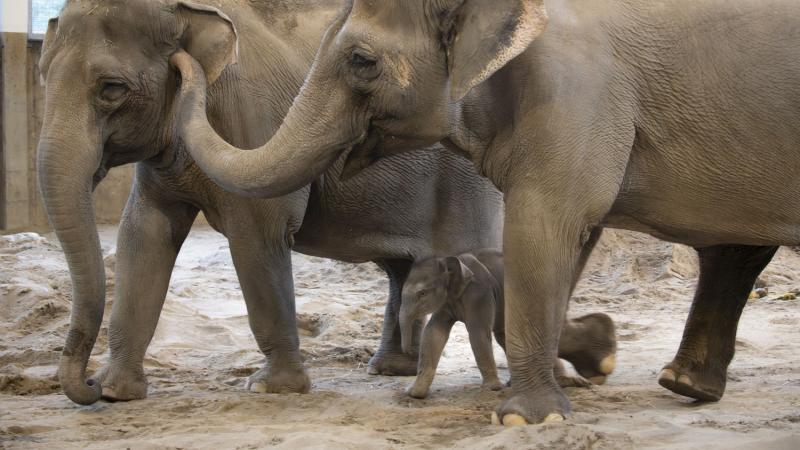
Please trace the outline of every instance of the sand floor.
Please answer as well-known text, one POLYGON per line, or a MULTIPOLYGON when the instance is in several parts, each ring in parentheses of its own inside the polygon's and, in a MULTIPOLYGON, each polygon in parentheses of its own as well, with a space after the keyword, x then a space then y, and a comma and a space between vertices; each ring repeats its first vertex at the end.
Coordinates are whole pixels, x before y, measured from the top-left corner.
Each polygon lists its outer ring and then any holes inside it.
MULTIPOLYGON (((490 412, 508 392, 483 391, 463 326, 458 326, 448 345, 428 400, 412 400, 402 393, 413 378, 366 375, 365 365, 378 343, 388 282, 374 265, 352 265, 296 254, 294 258, 298 313, 305 324, 300 341, 314 386, 308 395, 254 394, 244 390, 245 379, 264 362, 249 331, 243 302, 224 238, 207 228, 194 229, 179 258, 159 326, 145 361, 151 392, 147 400, 124 403, 101 402, 85 408, 72 403, 60 393, 54 372, 68 323, 70 287, 66 265, 53 235, 22 234, 0 237, 0 448, 319 448, 429 448, 489 449, 608 448, 800 448, 800 300, 778 300, 778 295, 800 286, 800 253, 784 247, 762 277, 772 294, 749 303, 740 324, 736 358, 731 365, 727 393, 720 403, 702 404, 673 395, 656 384, 657 372, 676 352, 696 280, 694 252, 633 233, 607 232, 596 251, 571 304, 571 316, 594 311, 609 313, 617 322, 619 338, 618 366, 606 385, 585 389, 567 389, 575 414, 565 423, 503 429, 490 425, 490 412)), ((112 300, 116 228, 107 226, 101 232, 112 300)), ((106 321, 89 368, 97 369, 107 356, 106 321)), ((496 355, 503 379, 508 376, 504 357, 498 347, 496 355)))

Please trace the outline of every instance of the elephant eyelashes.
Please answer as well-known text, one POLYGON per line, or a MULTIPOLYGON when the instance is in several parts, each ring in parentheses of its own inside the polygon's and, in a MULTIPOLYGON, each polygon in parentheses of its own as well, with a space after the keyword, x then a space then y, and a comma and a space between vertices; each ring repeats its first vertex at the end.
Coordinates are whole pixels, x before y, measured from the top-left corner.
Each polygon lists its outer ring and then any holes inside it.
POLYGON ((377 58, 373 55, 362 49, 354 49, 350 58, 350 64, 357 76, 363 79, 374 79, 380 74, 380 70, 378 66, 377 58))
POLYGON ((129 91, 128 87, 124 84, 119 82, 104 82, 100 93, 100 97, 104 100, 108 102, 114 102, 118 101, 124 97, 129 91))

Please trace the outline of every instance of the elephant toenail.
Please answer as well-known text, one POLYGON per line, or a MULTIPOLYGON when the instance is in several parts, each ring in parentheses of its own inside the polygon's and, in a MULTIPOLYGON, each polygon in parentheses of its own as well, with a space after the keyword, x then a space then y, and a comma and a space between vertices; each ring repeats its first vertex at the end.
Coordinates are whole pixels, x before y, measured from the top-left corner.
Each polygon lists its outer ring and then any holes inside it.
POLYGON ((513 426, 527 425, 528 423, 525 418, 517 414, 506 414, 503 418, 503 424, 508 427, 513 426))

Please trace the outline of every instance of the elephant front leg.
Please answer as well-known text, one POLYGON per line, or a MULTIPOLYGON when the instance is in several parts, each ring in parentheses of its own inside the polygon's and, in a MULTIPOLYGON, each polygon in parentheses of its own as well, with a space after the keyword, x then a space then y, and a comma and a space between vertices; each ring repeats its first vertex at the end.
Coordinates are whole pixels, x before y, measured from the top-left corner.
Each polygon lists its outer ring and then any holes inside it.
POLYGON ((110 357, 108 363, 93 377, 101 383, 103 398, 116 401, 142 399, 147 396, 147 383, 144 373, 143 362, 147 348, 154 334, 166 294, 177 254, 192 225, 197 213, 195 208, 182 203, 162 204, 150 199, 137 186, 131 194, 121 222, 118 236, 114 301, 110 317, 109 334, 110 357))
POLYGON ((534 189, 527 191, 523 189, 507 194, 506 219, 504 237, 505 261, 505 315, 506 349, 513 394, 497 410, 492 421, 512 425, 564 419, 570 412, 570 405, 554 375, 554 364, 556 360, 558 343, 566 312, 568 299, 573 282, 580 267, 580 256, 584 245, 589 241, 591 229, 578 209, 569 207, 541 195, 534 189))
POLYGON ((737 327, 739 319, 755 280, 777 251, 777 247, 722 246, 698 249, 700 260, 700 278, 679 350, 673 361, 664 367, 657 380, 662 386, 678 394, 704 401, 718 401, 723 395, 726 384, 727 368, 734 355, 737 327))
POLYGON ((250 326, 259 348, 266 357, 267 361, 264 367, 249 377, 246 387, 251 391, 263 393, 307 393, 311 386, 310 379, 305 370, 299 350, 299 339, 297 329, 293 280, 290 249, 286 245, 283 235, 264 245, 259 245, 263 240, 263 236, 251 239, 245 239, 229 242, 234 263, 246 303, 250 326))
POLYGON ((413 261, 407 260, 387 260, 378 262, 379 266, 388 274, 390 287, 389 297, 385 311, 380 347, 370 360, 367 369, 369 374, 375 375, 402 376, 416 375, 419 350, 419 341, 422 331, 421 322, 415 323, 413 335, 413 350, 410 354, 403 352, 401 344, 401 335, 399 323, 399 314, 401 303, 402 287, 409 273, 413 261))
POLYGON ((423 332, 420 350, 420 357, 418 367, 417 376, 412 386, 407 390, 407 394, 412 397, 421 399, 428 396, 429 390, 435 375, 438 364, 452 328, 455 322, 450 315, 442 312, 438 312, 433 314, 423 332))

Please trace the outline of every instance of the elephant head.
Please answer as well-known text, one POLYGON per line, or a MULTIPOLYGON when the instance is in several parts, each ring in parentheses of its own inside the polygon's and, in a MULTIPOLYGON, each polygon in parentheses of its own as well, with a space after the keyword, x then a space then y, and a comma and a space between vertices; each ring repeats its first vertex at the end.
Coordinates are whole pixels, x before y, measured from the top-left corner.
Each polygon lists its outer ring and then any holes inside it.
POLYGON ((39 65, 45 85, 45 112, 38 149, 38 176, 48 216, 65 253, 73 283, 73 303, 70 327, 59 365, 58 375, 66 396, 78 404, 90 404, 100 399, 101 389, 96 382, 86 379, 86 366, 102 321, 105 299, 105 276, 91 198, 93 190, 112 166, 161 157, 177 140, 173 115, 176 77, 169 65, 169 56, 181 47, 198 60, 209 82, 213 84, 227 65, 235 61, 237 46, 236 32, 230 20, 218 10, 185 2, 136 0, 69 0, 59 17, 49 22, 39 65))
POLYGON ((222 140, 209 125, 205 113, 205 86, 200 67, 185 53, 177 53, 172 60, 183 76, 179 99, 181 133, 194 159, 209 176, 224 188, 244 195, 272 197, 296 190, 316 178, 344 152, 350 149, 344 176, 351 176, 386 154, 410 150, 448 138, 453 132, 467 94, 518 55, 542 32, 546 22, 544 0, 410 0, 379 2, 368 0, 351 0, 327 31, 307 78, 280 128, 270 141, 254 151, 241 151, 222 140))
POLYGON ((440 310, 449 300, 458 300, 474 277, 473 272, 462 263, 460 259, 454 256, 443 258, 430 258, 415 264, 410 272, 402 292, 402 301, 399 317, 402 347, 404 352, 408 353, 412 352, 413 330, 415 321, 424 319, 428 315, 440 310))

